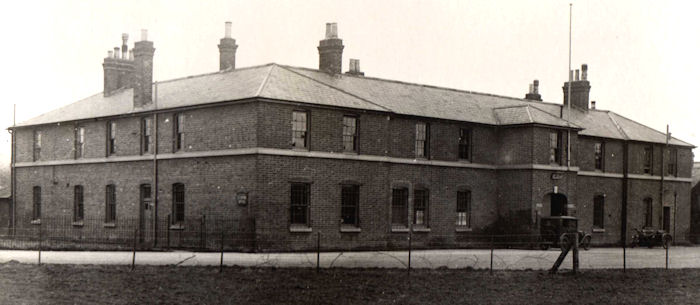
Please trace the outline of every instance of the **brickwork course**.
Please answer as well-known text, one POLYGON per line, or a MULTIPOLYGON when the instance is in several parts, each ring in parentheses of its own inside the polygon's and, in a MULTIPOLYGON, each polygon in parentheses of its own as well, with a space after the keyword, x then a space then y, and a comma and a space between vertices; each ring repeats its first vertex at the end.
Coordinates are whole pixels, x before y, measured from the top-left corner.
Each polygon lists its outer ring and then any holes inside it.
MULTIPOLYGON (((337 35, 337 24, 326 24, 326 37, 318 43, 319 68, 311 69, 274 64, 235 68, 235 43, 228 28, 219 45, 222 71, 152 83, 154 46, 143 34, 132 56, 105 58, 105 91, 9 128, 13 131, 15 185, 10 224, 11 228, 30 228, 40 223, 42 217, 74 217, 74 186, 83 186, 84 218, 106 218, 106 185, 115 185, 116 218, 138 218, 143 228, 156 230, 153 218, 177 215, 175 185, 184 185, 184 218, 212 215, 241 221, 238 230, 254 232, 254 251, 303 250, 313 247, 318 233, 323 235, 325 248, 342 250, 392 247, 405 241, 410 232, 418 247, 460 247, 488 233, 537 234, 541 217, 548 217, 556 208, 579 219, 579 229, 591 234, 595 245, 617 245, 630 240, 633 228, 669 229, 678 243, 691 241, 691 174, 694 146, 615 113, 588 106, 591 83, 585 71, 572 82, 572 105, 540 101, 536 81, 525 99, 373 78, 356 71, 341 73, 343 42, 337 35), (343 223, 343 187, 357 185, 359 199, 353 224, 343 223), (292 208, 292 185, 308 185, 306 207, 292 208), (344 117, 355 117, 354 149, 344 149, 344 117), (396 189, 406 189, 408 198, 404 210, 392 208, 396 189), (603 197, 602 223, 594 224, 595 196, 603 197), (462 219, 458 222, 458 194, 470 194, 462 219), (35 217, 34 190, 40 186, 41 217, 35 217), (140 186, 152 186, 153 194, 145 201, 140 186), (292 118, 305 114, 306 123, 301 125, 292 118), (78 129, 85 128, 84 140, 80 143, 78 129), (406 220, 395 224, 399 210, 406 220), (427 201, 415 198, 423 192, 427 201), (292 213, 304 212, 297 220, 292 213), (425 125, 425 135, 417 131, 425 125)), ((106 234, 120 223, 104 225, 106 234)), ((81 230, 81 222, 73 222, 73 230, 81 230)), ((125 39, 121 54, 128 54, 125 39)))

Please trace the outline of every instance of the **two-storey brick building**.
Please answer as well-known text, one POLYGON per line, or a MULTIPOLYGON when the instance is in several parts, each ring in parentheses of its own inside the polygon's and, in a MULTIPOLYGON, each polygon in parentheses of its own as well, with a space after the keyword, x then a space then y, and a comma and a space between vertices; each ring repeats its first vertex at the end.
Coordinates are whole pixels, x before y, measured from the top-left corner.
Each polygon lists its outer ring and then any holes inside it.
POLYGON ((633 227, 665 228, 675 234, 676 240, 687 241, 690 230, 690 189, 693 146, 612 112, 597 109, 589 101, 590 85, 585 64, 571 83, 564 83, 564 104, 542 102, 535 82, 525 99, 500 96, 368 77, 359 70, 359 61, 351 60, 349 72, 341 73, 343 44, 334 24, 327 24, 326 37, 319 42, 319 70, 272 64, 243 68, 235 68, 236 41, 230 37, 230 23, 219 45, 221 72, 152 83, 153 43, 143 37, 129 53, 126 40, 104 59, 105 91, 12 127, 16 186, 12 211, 15 228, 30 227, 49 217, 71 217, 72 230, 83 230, 83 218, 99 218, 106 233, 122 225, 120 219, 137 219, 146 242, 157 234, 156 220, 170 214, 169 228, 184 231, 187 218, 213 214, 243 222, 230 230, 252 231, 257 250, 310 248, 320 231, 326 247, 343 249, 383 247, 405 240, 410 229, 417 245, 458 245, 479 234, 497 231, 496 225, 507 223, 511 233, 536 233, 540 216, 571 215, 580 218, 580 228, 593 234, 593 243, 612 244, 621 242, 633 227), (571 84, 571 102, 566 98, 571 84))

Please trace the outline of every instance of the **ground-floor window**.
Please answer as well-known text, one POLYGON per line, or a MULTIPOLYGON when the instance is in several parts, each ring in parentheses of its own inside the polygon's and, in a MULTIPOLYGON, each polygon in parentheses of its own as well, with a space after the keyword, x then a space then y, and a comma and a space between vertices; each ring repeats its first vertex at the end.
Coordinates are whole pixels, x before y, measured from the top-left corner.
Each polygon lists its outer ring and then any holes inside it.
POLYGON ((302 225, 309 225, 308 212, 310 193, 310 183, 291 183, 291 197, 290 216, 290 220, 291 224, 302 225))
POLYGON ((343 185, 341 193, 341 216, 342 224, 347 225, 359 226, 359 185, 343 185))
POLYGON ((420 189, 416 189, 414 192, 414 225, 420 225, 427 226, 429 217, 429 201, 428 190, 420 189))
MULTIPOLYGON (((172 187, 173 209, 172 207, 173 215, 173 224, 182 224, 185 219, 185 189, 184 184, 180 183, 175 183, 172 187)), ((150 186, 149 191, 150 193, 150 186)))
POLYGON ((600 195, 596 195, 594 198, 593 219, 593 226, 596 228, 603 229, 604 227, 604 196, 600 195))
POLYGON ((408 199, 408 189, 404 188, 396 188, 392 190, 392 226, 400 226, 407 227, 407 223, 408 199))
POLYGON ((75 186, 74 187, 74 202, 73 217, 73 221, 83 221, 84 215, 84 205, 83 200, 84 197, 83 192, 83 186, 81 185, 77 185, 75 186))
POLYGON ((112 223, 116 222, 116 193, 115 186, 112 184, 106 186, 106 196, 105 200, 106 204, 105 223, 112 223))
POLYGON ((471 227, 471 191, 459 191, 457 194, 457 202, 456 211, 457 215, 456 224, 458 226, 467 227, 471 227))
POLYGON ((37 186, 36 186, 34 187, 33 188, 33 203, 32 216, 32 220, 39 220, 41 217, 41 187, 37 186))

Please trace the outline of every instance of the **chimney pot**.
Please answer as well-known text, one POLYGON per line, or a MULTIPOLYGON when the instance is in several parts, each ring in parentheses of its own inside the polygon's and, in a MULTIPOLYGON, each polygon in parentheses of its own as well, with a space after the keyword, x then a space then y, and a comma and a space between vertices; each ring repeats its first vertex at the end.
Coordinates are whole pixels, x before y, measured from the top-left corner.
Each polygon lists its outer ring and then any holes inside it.
POLYGON ((539 81, 538 80, 534 80, 533 83, 533 93, 538 94, 539 81))
POLYGON ((106 57, 111 58, 115 55, 113 55, 113 51, 111 50, 108 51, 108 56, 106 57))
POLYGON ((148 33, 147 29, 141 29, 141 41, 147 41, 148 39, 148 33))
POLYGON ((114 57, 115 59, 119 59, 119 53, 120 55, 119 48, 120 47, 114 47, 114 57))
POLYGON ((583 64, 581 68, 582 72, 582 80, 587 80, 587 72, 588 68, 587 64, 583 64))
POLYGON ((228 21, 226 22, 225 23, 225 38, 231 38, 231 34, 232 22, 228 21))
POLYGON ((595 110, 596 108, 596 101, 591 101, 591 109, 595 110))
POLYGON ((338 37, 337 28, 337 23, 326 23, 326 33, 325 38, 328 39, 332 38, 336 38, 338 37))
POLYGON ((579 71, 577 68, 575 71, 575 80, 578 81, 580 80, 579 75, 579 71))
POLYGON ((132 49, 128 51, 128 60, 133 60, 133 49, 132 49))

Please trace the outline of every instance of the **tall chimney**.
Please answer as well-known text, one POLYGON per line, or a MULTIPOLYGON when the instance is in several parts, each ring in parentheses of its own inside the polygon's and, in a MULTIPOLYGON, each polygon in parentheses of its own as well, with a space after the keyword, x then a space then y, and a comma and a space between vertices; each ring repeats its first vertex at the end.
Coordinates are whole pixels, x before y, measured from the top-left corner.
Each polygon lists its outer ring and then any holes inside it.
POLYGON ((337 23, 326 23, 326 30, 325 39, 321 40, 318 47, 319 55, 319 70, 331 74, 340 74, 342 70, 342 52, 344 47, 341 39, 338 38, 337 27, 337 23))
POLYGON ((591 86, 587 78, 588 65, 583 64, 581 68, 582 73, 579 80, 579 70, 576 70, 576 79, 571 82, 573 83, 565 82, 563 87, 564 99, 564 105, 568 105, 568 89, 571 84, 571 105, 571 106, 585 111, 589 110, 589 95, 591 86))
POLYGON ((235 55, 237 47, 235 39, 231 38, 231 27, 232 23, 229 21, 225 23, 225 37, 220 40, 220 44, 218 46, 220 53, 220 71, 231 69, 231 70, 235 69, 235 55))
POLYGON ((108 56, 103 60, 104 82, 103 96, 109 96, 119 89, 130 88, 133 86, 134 69, 134 61, 127 57, 125 51, 128 38, 128 34, 122 34, 122 48, 116 47, 112 50, 108 50, 108 56))
POLYGON ((532 84, 530 84, 530 92, 526 94, 525 99, 538 101, 542 101, 541 95, 539 93, 539 82, 538 80, 534 80, 532 84))
POLYGON ((147 40, 147 30, 141 30, 141 41, 136 42, 133 50, 135 74, 134 81, 134 86, 133 103, 134 107, 143 107, 152 103, 153 62, 153 58, 155 50, 153 46, 153 42, 147 40))

